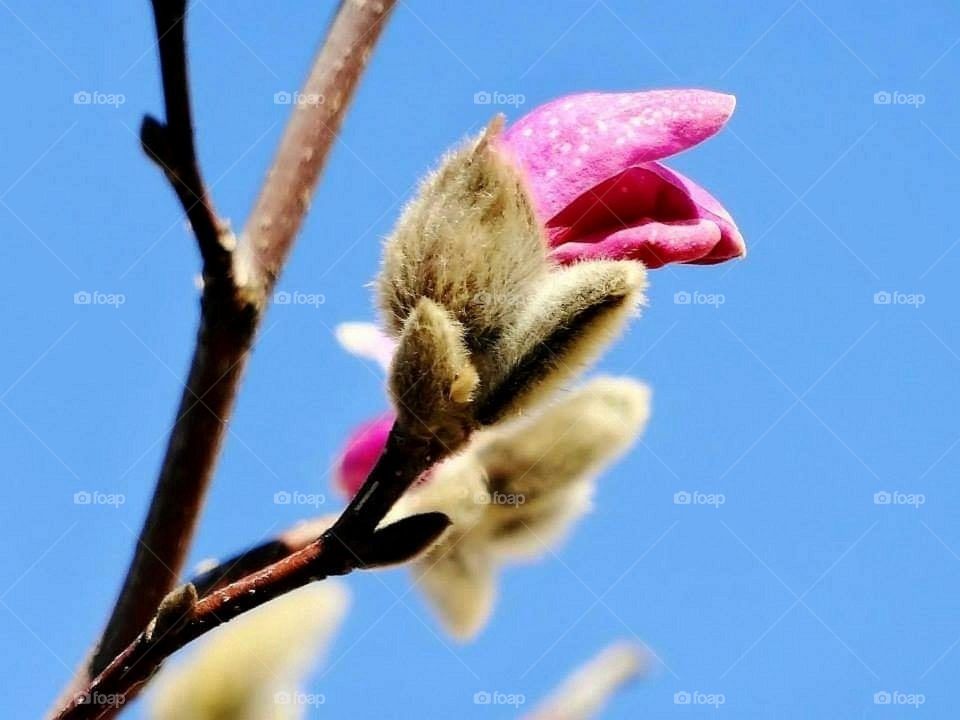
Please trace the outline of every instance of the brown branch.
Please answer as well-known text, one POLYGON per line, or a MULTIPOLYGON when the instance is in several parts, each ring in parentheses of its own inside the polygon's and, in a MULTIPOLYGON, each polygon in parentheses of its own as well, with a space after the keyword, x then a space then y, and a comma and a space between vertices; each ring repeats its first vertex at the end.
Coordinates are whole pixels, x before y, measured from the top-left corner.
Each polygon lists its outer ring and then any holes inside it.
POLYGON ((295 236, 305 216, 319 176, 339 131, 348 104, 396 0, 342 0, 336 19, 305 83, 276 155, 256 204, 246 224, 237 260, 239 265, 251 273, 250 281, 272 285, 291 250, 295 236))
POLYGON ((305 521, 270 539, 216 564, 197 574, 190 582, 196 589, 199 596, 203 597, 216 590, 238 581, 309 546, 335 523, 336 517, 331 515, 305 521))
POLYGON ((166 123, 147 115, 141 125, 141 142, 145 151, 163 170, 180 200, 197 240, 204 264, 204 275, 214 279, 229 276, 231 272, 231 251, 235 243, 227 225, 219 218, 201 175, 195 147, 188 77, 185 31, 186 0, 152 0, 162 77, 166 123))
POLYGON ((345 0, 339 9, 304 88, 304 95, 322 97, 324 102, 296 106, 248 226, 245 239, 234 252, 232 237, 216 215, 198 169, 192 131, 184 37, 185 0, 154 0, 167 120, 165 124, 147 117, 142 132, 144 148, 162 165, 196 233, 204 263, 204 284, 197 344, 156 487, 131 565, 86 677, 81 673, 75 681, 76 688, 86 685, 85 678, 99 673, 144 630, 166 595, 178 582, 220 451, 226 427, 261 316, 303 218, 320 173, 369 55, 396 0, 345 0))
POLYGON ((330 552, 323 540, 316 540, 305 548, 239 581, 218 589, 185 608, 179 607, 179 617, 169 617, 169 613, 160 613, 152 628, 140 634, 85 688, 76 694, 55 716, 56 720, 104 719, 113 717, 131 700, 135 697, 160 666, 164 659, 204 633, 286 592, 331 575, 343 574, 349 571, 342 552, 330 552))
MULTIPOLYGON (((228 562, 199 578, 202 589, 190 584, 166 597, 151 624, 117 655, 94 680, 74 694, 54 716, 54 720, 104 719, 113 717, 136 695, 170 655, 212 629, 283 594, 332 575, 343 575, 352 571, 406 562, 432 544, 448 528, 450 521, 443 513, 426 513, 405 518, 379 530, 365 532, 371 521, 375 529, 384 516, 372 517, 390 504, 384 498, 399 497, 424 470, 439 459, 433 453, 433 442, 409 440, 395 427, 387 447, 358 496, 367 498, 350 504, 332 528, 308 544, 236 581, 223 584, 232 573, 228 562)), ((232 562, 251 568, 264 564, 266 556, 277 551, 275 544, 267 543, 236 557, 232 562)), ((298 532, 283 539, 282 545, 302 543, 306 534, 298 532)))

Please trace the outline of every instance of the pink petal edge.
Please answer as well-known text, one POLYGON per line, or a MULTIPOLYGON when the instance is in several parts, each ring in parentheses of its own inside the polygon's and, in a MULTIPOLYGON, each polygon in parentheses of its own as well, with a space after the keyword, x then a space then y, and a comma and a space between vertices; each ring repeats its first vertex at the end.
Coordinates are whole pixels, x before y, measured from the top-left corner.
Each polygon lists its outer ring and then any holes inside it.
POLYGON ((710 253, 695 261, 686 261, 695 264, 716 264, 726 260, 745 257, 747 253, 746 245, 743 237, 730 214, 719 201, 704 188, 680 173, 657 162, 652 162, 645 167, 687 194, 697 207, 699 217, 714 221, 720 229, 720 238, 710 253))
POLYGON ((695 263, 711 255, 721 238, 721 230, 714 221, 706 219, 668 223, 652 221, 610 233, 603 232, 557 246, 551 253, 552 257, 563 265, 585 260, 634 260, 642 262, 647 269, 655 269, 671 263, 695 263))
POLYGON ((702 142, 720 130, 734 111, 735 96, 711 91, 683 89, 625 93, 584 93, 562 97, 537 108, 507 128, 500 142, 525 171, 539 213, 545 223, 577 196, 628 167, 669 157, 702 142))
POLYGON ((353 431, 346 443, 335 470, 335 485, 348 497, 353 497, 361 487, 382 453, 395 418, 392 412, 388 412, 374 419, 366 421, 353 431))

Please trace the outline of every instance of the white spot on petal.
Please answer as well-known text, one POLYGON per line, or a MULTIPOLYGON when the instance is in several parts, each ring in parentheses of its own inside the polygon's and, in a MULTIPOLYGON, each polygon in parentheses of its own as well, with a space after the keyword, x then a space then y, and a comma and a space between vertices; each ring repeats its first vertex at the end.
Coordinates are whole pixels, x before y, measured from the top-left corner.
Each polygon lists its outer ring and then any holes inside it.
POLYGON ((590 146, 586 144, 582 144, 577 150, 581 153, 585 153, 589 151, 590 147, 590 146))
POLYGON ((547 170, 546 175, 548 178, 552 178, 557 176, 558 172, 556 169, 552 168, 547 170))
POLYGON ((532 128, 527 127, 522 131, 522 135, 525 137, 530 137, 533 133, 533 132, 532 128))

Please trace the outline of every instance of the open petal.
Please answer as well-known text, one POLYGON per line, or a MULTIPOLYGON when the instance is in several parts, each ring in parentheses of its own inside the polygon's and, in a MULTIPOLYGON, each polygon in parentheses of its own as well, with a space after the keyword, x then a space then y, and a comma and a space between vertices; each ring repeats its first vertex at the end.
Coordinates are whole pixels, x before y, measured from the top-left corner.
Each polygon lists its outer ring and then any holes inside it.
POLYGON ((525 171, 538 213, 545 223, 584 192, 628 167, 668 157, 696 145, 719 131, 733 112, 736 99, 731 95, 701 90, 662 90, 636 93, 586 93, 566 96, 541 106, 508 128, 501 142, 525 171))
POLYGON ((709 254, 697 260, 695 264, 714 264, 746 255, 746 247, 744 239, 729 212, 705 189, 680 173, 661 164, 655 162, 649 164, 648 169, 655 173, 665 181, 681 189, 697 207, 697 217, 711 220, 717 224, 721 232, 720 240, 709 254))
POLYGON ((709 256, 721 239, 720 227, 712 220, 697 219, 669 224, 652 221, 610 233, 602 231, 579 241, 565 243, 554 249, 552 255, 561 265, 586 260, 597 260, 612 259, 641 261, 647 269, 655 269, 671 263, 690 263, 699 261, 709 256))
POLYGON ((392 413, 386 413, 376 419, 365 422, 356 429, 347 440, 345 447, 336 467, 336 485, 349 497, 353 497, 361 487, 382 453, 395 418, 392 413))
POLYGON ((743 239, 729 214, 708 192, 689 179, 659 163, 648 164, 629 168, 592 188, 574 200, 552 220, 548 232, 553 257, 563 264, 585 259, 629 259, 642 261, 649 269, 671 263, 710 264, 745 255, 743 239))

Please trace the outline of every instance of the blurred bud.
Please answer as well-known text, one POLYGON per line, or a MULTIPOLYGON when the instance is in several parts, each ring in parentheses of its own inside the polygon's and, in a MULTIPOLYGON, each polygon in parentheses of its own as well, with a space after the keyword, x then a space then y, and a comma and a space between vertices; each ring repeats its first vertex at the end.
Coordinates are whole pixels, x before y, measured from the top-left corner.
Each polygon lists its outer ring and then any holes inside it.
POLYGON ((148 716, 152 720, 291 720, 302 717, 305 707, 282 699, 298 697, 297 688, 305 673, 330 642, 348 610, 348 595, 344 585, 328 580, 286 594, 219 627, 197 643, 187 658, 164 667, 152 688, 148 716))
POLYGON ((647 653, 631 643, 621 642, 608 647, 572 674, 530 715, 526 716, 524 720, 588 720, 597 716, 612 696, 626 684, 644 673, 648 660, 647 653))

